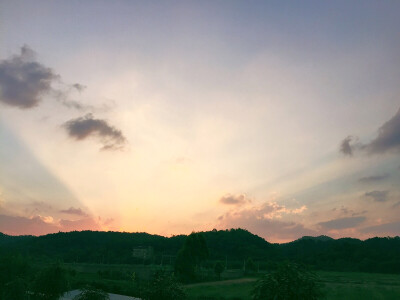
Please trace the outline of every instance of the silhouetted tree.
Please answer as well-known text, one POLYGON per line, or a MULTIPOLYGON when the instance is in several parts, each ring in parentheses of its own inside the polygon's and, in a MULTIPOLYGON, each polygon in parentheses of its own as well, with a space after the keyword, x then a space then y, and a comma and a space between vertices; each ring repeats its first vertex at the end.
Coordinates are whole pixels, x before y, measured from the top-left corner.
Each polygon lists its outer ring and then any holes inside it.
POLYGON ((175 266, 175 272, 179 278, 183 281, 188 281, 193 280, 196 276, 196 269, 200 264, 203 260, 207 258, 209 254, 207 246, 204 238, 201 233, 192 233, 186 238, 184 243, 182 247, 179 251, 176 259, 175 266))
POLYGON ((245 272, 255 272, 257 270, 257 266, 256 265, 250 256, 245 262, 245 272))
POLYGON ((253 291, 253 300, 302 300, 304 299, 313 300, 322 298, 322 293, 318 284, 317 283, 317 279, 315 274, 307 270, 304 266, 291 263, 285 263, 279 266, 278 270, 267 275, 258 281, 253 291))
POLYGON ((59 264, 55 264, 42 270, 37 276, 34 282, 33 287, 35 299, 53 300, 57 300, 61 296, 68 290, 68 285, 67 274, 66 270, 62 268, 59 264))
POLYGON ((224 264, 219 261, 214 265, 214 271, 218 278, 219 280, 221 276, 221 274, 225 268, 224 264))

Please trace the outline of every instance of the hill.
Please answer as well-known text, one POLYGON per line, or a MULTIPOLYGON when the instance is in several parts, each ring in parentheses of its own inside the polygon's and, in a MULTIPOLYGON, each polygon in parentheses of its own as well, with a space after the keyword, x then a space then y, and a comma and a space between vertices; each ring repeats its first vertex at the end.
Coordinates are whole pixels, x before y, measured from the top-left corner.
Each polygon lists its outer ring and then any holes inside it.
MULTIPOLYGON (((281 244, 271 244, 262 238, 243 229, 232 229, 228 230, 215 230, 202 232, 208 246, 210 255, 209 260, 211 265, 217 260, 229 262, 231 268, 241 268, 244 260, 251 257, 263 269, 272 269, 281 261, 288 260, 304 263, 320 270, 345 271, 359 271, 393 273, 400 272, 400 237, 372 238, 364 241, 350 238, 333 239, 327 236, 311 237, 307 236, 289 243, 281 244)), ((182 235, 167 237, 145 233, 110 232, 88 231, 75 231, 64 233, 60 232, 37 237, 27 236, 14 237, 0 234, 0 253, 4 255, 18 253, 39 260, 60 260, 66 262, 117 264, 134 264, 138 263, 153 264, 160 264, 166 255, 173 263, 174 257, 182 246, 186 236, 182 235), (132 252, 133 248, 149 248, 153 250, 154 255, 147 259, 133 257, 132 252)))

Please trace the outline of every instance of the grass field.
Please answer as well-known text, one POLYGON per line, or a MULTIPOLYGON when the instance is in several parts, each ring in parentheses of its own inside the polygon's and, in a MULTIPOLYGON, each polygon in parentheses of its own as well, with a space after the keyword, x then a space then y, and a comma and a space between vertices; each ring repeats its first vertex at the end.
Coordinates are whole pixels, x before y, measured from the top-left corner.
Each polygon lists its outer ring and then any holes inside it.
MULTIPOLYGON (((400 275, 386 274, 354 273, 346 272, 317 272, 323 285, 327 300, 342 299, 347 299, 351 300, 356 299, 364 300, 375 299, 386 299, 391 300, 400 299, 400 275)), ((201 299, 208 300, 221 299, 238 300, 240 299, 247 300, 251 299, 250 294, 256 279, 252 278, 242 278, 242 279, 186 285, 185 288, 190 299, 201 299)))

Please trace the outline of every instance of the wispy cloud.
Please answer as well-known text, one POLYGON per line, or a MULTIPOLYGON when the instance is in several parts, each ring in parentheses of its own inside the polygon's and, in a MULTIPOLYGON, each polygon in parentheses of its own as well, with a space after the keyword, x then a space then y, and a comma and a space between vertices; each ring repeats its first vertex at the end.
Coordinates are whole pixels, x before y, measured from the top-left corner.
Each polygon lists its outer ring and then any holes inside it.
POLYGON ((87 214, 80 208, 75 208, 71 207, 69 208, 64 210, 60 210, 61 213, 72 215, 83 216, 87 216, 87 214))
POLYGON ((390 177, 389 174, 385 174, 381 175, 375 175, 363 177, 359 179, 359 182, 364 183, 370 183, 383 181, 390 177))
POLYGON ((325 229, 331 230, 332 229, 338 230, 343 229, 352 228, 357 226, 366 220, 366 217, 362 216, 358 216, 360 217, 348 217, 335 219, 323 222, 321 222, 317 224, 325 229))
POLYGON ((376 202, 384 202, 388 200, 388 191, 383 191, 376 190, 369 192, 365 193, 365 196, 371 198, 376 202))

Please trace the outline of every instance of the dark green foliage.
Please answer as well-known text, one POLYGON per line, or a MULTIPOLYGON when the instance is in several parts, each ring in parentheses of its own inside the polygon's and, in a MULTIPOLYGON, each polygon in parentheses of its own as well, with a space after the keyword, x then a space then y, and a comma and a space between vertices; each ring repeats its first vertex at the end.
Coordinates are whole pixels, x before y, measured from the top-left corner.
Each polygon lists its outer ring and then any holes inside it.
POLYGON ((27 294, 26 293, 31 274, 31 268, 28 263, 26 259, 20 256, 3 256, 0 260, 0 299, 5 299, 23 300, 27 298, 27 294))
POLYGON ((214 268, 214 272, 220 280, 221 274, 223 272, 225 268, 224 264, 219 261, 215 263, 214 268))
POLYGON ((177 282, 173 276, 166 273, 162 271, 158 271, 153 277, 149 284, 149 285, 145 293, 144 300, 181 300, 186 299, 186 295, 181 285, 177 282))
POLYGON ((68 290, 69 285, 68 287, 67 271, 58 264, 54 264, 38 273, 38 274, 33 284, 33 288, 35 299, 56 300, 68 290))
POLYGON ((253 291, 253 300, 304 300, 302 299, 312 300, 321 299, 322 295, 320 288, 318 285, 316 275, 312 272, 308 271, 304 266, 291 263, 283 263, 278 269, 278 270, 267 275, 258 281, 253 291))
POLYGON ((176 259, 175 266, 175 272, 178 277, 184 282, 188 282, 194 280, 196 277, 196 270, 199 266, 202 261, 206 259, 209 255, 208 249, 204 238, 201 233, 191 233, 186 239, 182 247, 179 251, 176 259))
POLYGON ((20 278, 17 278, 7 283, 4 288, 3 299, 23 300, 27 300, 28 299, 27 290, 27 283, 24 279, 20 278))
POLYGON ((252 258, 249 257, 245 262, 245 270, 248 274, 250 271, 250 273, 258 271, 257 270, 257 266, 252 259, 252 258))
POLYGON ((74 297, 74 300, 108 300, 109 298, 109 294, 99 289, 94 288, 89 286, 88 286, 82 289, 80 294, 74 297))

